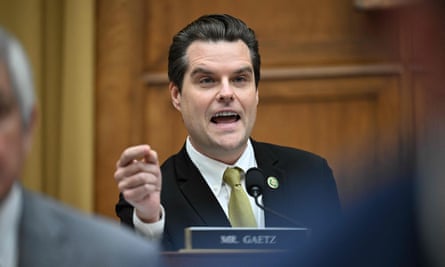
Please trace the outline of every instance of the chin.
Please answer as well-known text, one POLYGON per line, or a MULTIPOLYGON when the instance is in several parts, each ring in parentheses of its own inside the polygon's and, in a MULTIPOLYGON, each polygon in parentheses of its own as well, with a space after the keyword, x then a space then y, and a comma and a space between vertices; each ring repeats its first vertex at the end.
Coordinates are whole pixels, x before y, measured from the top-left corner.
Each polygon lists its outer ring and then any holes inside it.
POLYGON ((225 151, 235 151, 240 149, 244 149, 247 143, 247 139, 245 138, 223 138, 217 141, 218 146, 224 150, 225 151))

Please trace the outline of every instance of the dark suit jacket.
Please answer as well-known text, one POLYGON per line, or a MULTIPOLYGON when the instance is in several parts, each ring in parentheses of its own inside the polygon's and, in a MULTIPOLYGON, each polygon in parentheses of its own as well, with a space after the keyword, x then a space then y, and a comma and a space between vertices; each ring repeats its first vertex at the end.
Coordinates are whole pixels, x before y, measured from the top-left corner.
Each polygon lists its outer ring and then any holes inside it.
POLYGON ((159 247, 138 236, 132 231, 123 228, 114 222, 99 218, 94 218, 80 213, 66 206, 60 204, 48 198, 23 190, 23 206, 19 229, 19 263, 20 267, 31 267, 92 266, 159 266, 160 262, 159 247))
MULTIPOLYGON (((276 190, 267 187, 262 197, 264 206, 286 215, 294 220, 311 228, 313 233, 322 223, 327 223, 340 214, 340 205, 335 182, 332 172, 327 163, 323 158, 308 152, 296 149, 252 141, 258 167, 263 170, 266 177, 273 176, 279 179, 279 186, 276 190)), ((163 178, 163 184, 161 196, 161 201, 166 211, 166 221, 163 241, 164 249, 169 250, 176 250, 184 247, 184 228, 190 226, 217 226, 230 227, 230 222, 202 176, 187 154, 184 146, 178 154, 171 156, 161 167, 163 178)), ((132 217, 133 207, 121 197, 116 207, 116 211, 122 222, 133 227, 132 217)), ((287 221, 266 212, 265 217, 265 223, 267 227, 290 227, 295 226, 287 221)))

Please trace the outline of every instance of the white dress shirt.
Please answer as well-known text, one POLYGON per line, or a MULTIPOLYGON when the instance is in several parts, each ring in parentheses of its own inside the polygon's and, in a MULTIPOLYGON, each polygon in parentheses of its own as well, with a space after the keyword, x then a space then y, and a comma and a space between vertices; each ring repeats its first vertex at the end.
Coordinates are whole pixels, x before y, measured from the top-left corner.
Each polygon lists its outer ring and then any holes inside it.
MULTIPOLYGON (((228 218, 228 205, 231 190, 229 185, 225 184, 222 177, 225 170, 229 165, 223 163, 210 158, 197 151, 192 145, 188 137, 186 143, 186 151, 189 156, 202 175, 211 190, 217 199, 220 205, 228 218)), ((161 220, 155 223, 144 223, 137 217, 135 211, 133 213, 133 222, 137 231, 150 239, 157 239, 161 237, 164 228, 165 220, 165 210, 163 210, 163 215, 161 216, 161 220)), ((249 139, 248 144, 246 149, 238 160, 233 166, 237 166, 246 171, 250 168, 257 167, 253 147, 249 139)), ((259 228, 264 228, 265 226, 264 212, 255 203, 254 198, 249 196, 252 208, 254 214, 259 228)), ((245 180, 241 180, 242 184, 245 190, 245 180)), ((261 196, 259 201, 262 202, 261 196)))
POLYGON ((19 220, 21 212, 22 206, 21 204, 22 200, 21 196, 22 192, 20 187, 16 182, 12 187, 10 192, 2 202, 0 202, 0 267, 13 267, 18 265, 18 250, 19 220))

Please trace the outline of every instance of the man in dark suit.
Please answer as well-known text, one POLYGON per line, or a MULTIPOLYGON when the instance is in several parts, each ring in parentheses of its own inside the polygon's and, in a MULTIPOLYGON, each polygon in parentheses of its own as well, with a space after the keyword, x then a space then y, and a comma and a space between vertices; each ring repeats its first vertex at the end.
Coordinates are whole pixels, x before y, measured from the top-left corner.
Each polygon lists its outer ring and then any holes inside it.
POLYGON ((23 165, 31 145, 32 134, 36 121, 36 103, 28 61, 25 54, 17 40, 0 27, 0 238, 0 266, 43 266, 47 267, 72 266, 159 266, 158 244, 148 242, 130 231, 102 218, 95 218, 80 213, 51 199, 24 189, 18 180, 21 175, 23 165))
POLYGON ((317 234, 316 229, 324 223, 328 223, 341 213, 335 181, 326 160, 312 153, 292 148, 258 142, 250 138, 255 121, 258 102, 258 85, 260 78, 260 57, 255 33, 243 21, 228 15, 207 15, 199 18, 180 31, 174 38, 170 47, 168 71, 172 104, 182 115, 188 134, 184 147, 159 167, 157 153, 148 145, 138 145, 126 149, 118 161, 114 177, 121 193, 116 211, 122 222, 134 227, 149 238, 162 238, 165 250, 176 250, 184 247, 184 228, 190 226, 230 226, 228 207, 230 188, 222 179, 226 167, 238 166, 244 171, 254 167, 260 168, 274 183, 265 186, 261 201, 266 207, 286 215, 290 220, 265 212, 256 205, 254 199, 250 200, 257 227, 285 226, 289 227, 303 225, 312 229, 312 234, 317 234))

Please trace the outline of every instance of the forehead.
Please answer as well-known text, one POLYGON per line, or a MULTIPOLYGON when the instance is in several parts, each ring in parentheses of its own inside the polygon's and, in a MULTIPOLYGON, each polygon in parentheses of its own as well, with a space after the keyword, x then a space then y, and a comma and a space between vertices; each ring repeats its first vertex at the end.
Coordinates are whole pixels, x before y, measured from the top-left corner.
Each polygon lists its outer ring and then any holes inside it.
POLYGON ((232 42, 224 41, 211 42, 207 41, 195 41, 189 46, 186 53, 189 65, 189 71, 191 71, 195 68, 200 68, 204 67, 209 69, 216 68, 219 70, 230 69, 237 69, 241 68, 252 67, 250 52, 246 44, 240 40, 232 42))

